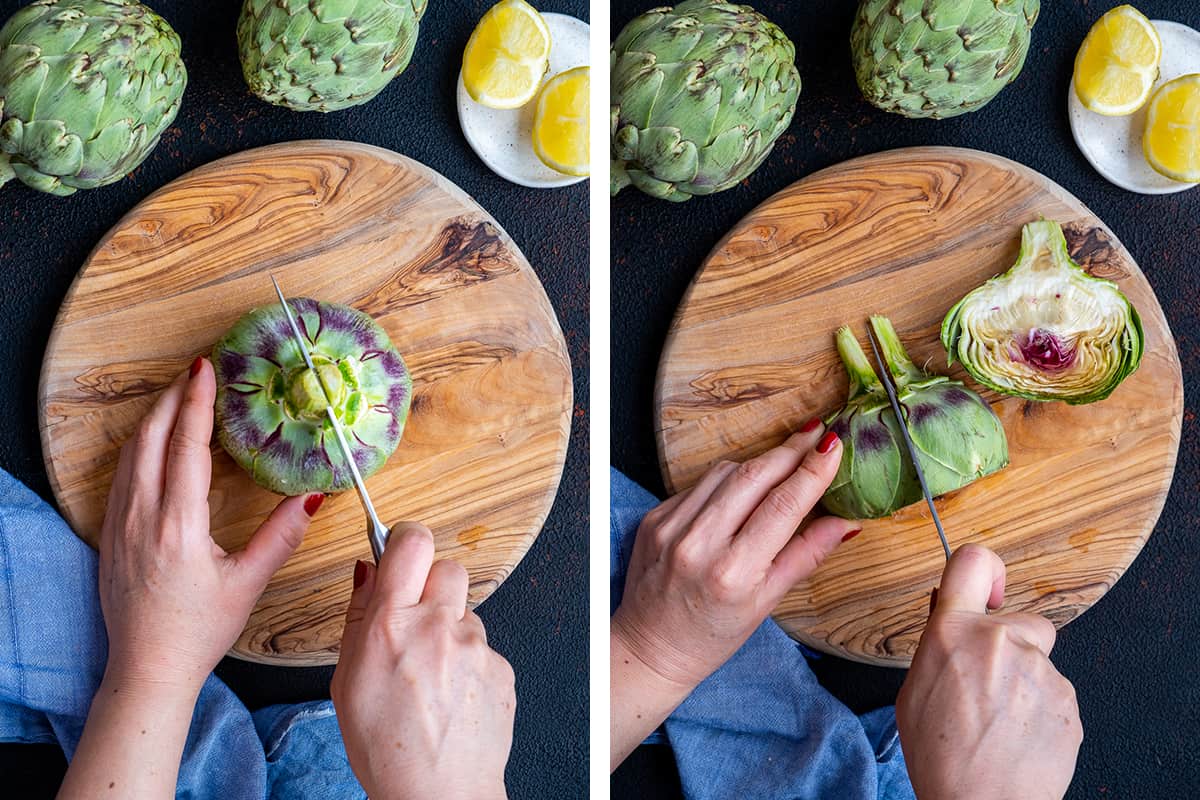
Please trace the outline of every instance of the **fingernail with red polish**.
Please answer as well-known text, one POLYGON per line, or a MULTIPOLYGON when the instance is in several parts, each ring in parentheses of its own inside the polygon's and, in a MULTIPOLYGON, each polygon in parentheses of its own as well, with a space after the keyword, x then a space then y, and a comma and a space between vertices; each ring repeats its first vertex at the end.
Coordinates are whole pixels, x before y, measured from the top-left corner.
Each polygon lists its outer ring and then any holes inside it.
POLYGON ((844 543, 849 541, 855 537, 862 532, 862 529, 857 529, 849 532, 844 535, 841 541, 844 543))
POLYGON ((836 433, 831 431, 826 433, 817 446, 817 452, 824 455, 832 451, 839 438, 836 433))
POLYGON ((360 588, 365 581, 367 574, 367 564, 361 560, 357 560, 355 566, 353 580, 353 585, 355 589, 360 588))
POLYGON ((325 499, 325 494, 316 493, 310 495, 305 499, 303 507, 306 514, 310 517, 314 516, 321 506, 325 499))
POLYGON ((821 423, 820 419, 814 417, 805 423, 800 430, 801 433, 809 433, 816 429, 821 423))
POLYGON ((197 357, 191 365, 188 376, 194 378, 202 368, 203 362, 203 357, 197 357))
POLYGON ((938 589, 936 587, 932 589, 930 597, 929 612, 931 614, 933 613, 936 607, 938 595, 938 589))

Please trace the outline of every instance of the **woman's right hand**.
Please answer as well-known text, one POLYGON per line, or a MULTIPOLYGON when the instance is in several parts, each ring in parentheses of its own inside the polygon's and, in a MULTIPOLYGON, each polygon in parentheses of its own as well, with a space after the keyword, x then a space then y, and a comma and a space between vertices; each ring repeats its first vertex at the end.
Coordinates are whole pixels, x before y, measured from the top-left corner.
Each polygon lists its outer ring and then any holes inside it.
POLYGON ((395 525, 378 568, 359 561, 355 571, 355 584, 331 691, 351 767, 372 800, 426 800, 439 797, 490 800, 505 798, 504 771, 511 746, 515 708, 514 675, 507 661, 488 647, 482 621, 466 608, 469 576, 461 565, 451 561, 434 561, 434 541, 428 528, 411 523, 395 525))
POLYGON ((999 556, 984 547, 967 544, 955 552, 945 569, 935 604, 908 675, 897 700, 896 715, 907 768, 919 800, 1006 800, 1010 798, 1061 800, 1071 781, 1083 733, 1074 688, 1055 668, 1048 657, 1057 637, 1054 626, 1042 616, 1028 613, 988 615, 986 610, 999 608, 1004 597, 1005 567, 999 556))

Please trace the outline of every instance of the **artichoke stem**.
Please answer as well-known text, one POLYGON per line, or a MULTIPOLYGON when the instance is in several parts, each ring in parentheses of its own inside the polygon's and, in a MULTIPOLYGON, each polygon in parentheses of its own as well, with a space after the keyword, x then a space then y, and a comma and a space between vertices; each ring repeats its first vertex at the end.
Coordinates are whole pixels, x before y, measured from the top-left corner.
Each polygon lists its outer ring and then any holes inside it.
POLYGON ((615 196, 622 190, 632 183, 625 168, 624 161, 612 160, 610 164, 610 196, 615 196))
POLYGON ((883 391, 883 387, 871 363, 866 356, 851 328, 843 325, 836 334, 837 349, 850 378, 849 401, 863 394, 883 391))
POLYGON ((15 177, 15 173, 10 164, 10 158, 8 154, 0 152, 0 186, 2 186, 10 180, 15 177))
POLYGON ((880 345, 883 349, 882 355, 899 388, 912 381, 924 379, 926 375, 916 367, 908 356, 898 336, 894 327, 888 318, 881 316, 871 316, 870 321, 871 326, 880 345))

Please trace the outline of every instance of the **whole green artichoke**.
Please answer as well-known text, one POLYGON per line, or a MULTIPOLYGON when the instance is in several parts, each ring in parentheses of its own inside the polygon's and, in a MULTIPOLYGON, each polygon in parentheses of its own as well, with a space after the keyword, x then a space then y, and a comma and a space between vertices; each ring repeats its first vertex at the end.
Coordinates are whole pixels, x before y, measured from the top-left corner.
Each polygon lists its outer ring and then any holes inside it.
MULTIPOLYGON (((990 406, 977 394, 947 377, 927 374, 915 366, 908 357, 889 319, 871 316, 871 324, 895 383, 898 397, 930 491, 934 497, 953 491, 1008 465, 1008 444, 1002 425, 990 406)), ((829 513, 848 519, 880 518, 923 499, 923 493, 885 389, 850 328, 844 327, 837 332, 837 347, 851 379, 847 405, 829 420, 829 428, 843 441, 843 456, 837 474, 822 500, 829 513)))
POLYGON ((790 125, 802 84, 794 62, 795 47, 782 30, 748 6, 712 0, 688 0, 674 7, 656 8, 634 19, 622 30, 611 48, 611 194, 630 184, 655 197, 677 201, 726 190, 750 175, 767 158, 777 138, 790 125))
POLYGON ((399 444, 411 404, 412 382, 407 367, 384 330, 371 317, 351 307, 295 297, 288 302, 308 343, 316 371, 307 367, 282 308, 274 304, 254 310, 242 317, 214 347, 212 357, 217 383, 215 413, 218 438, 225 450, 264 488, 284 495, 340 491, 352 487, 353 478, 325 413, 330 399, 354 452, 356 464, 364 477, 380 469, 399 444))
POLYGON ((417 40, 420 21, 429 0, 245 0, 237 28, 240 57, 246 82, 253 93, 264 101, 299 111, 335 111, 370 101, 409 65, 417 40))
POLYGON ((176 117, 187 81, 179 37, 165 20, 136 0, 39 0, 17 11, 0 30, 0 184, 14 176, 36 190, 61 195, 110 184, 124 177, 144 160, 176 117))
POLYGON ((979 109, 1018 76, 1024 64, 1040 8, 1040 0, 863 0, 860 4, 851 35, 852 56, 858 83, 865 98, 881 109, 913 118, 948 118, 979 109))

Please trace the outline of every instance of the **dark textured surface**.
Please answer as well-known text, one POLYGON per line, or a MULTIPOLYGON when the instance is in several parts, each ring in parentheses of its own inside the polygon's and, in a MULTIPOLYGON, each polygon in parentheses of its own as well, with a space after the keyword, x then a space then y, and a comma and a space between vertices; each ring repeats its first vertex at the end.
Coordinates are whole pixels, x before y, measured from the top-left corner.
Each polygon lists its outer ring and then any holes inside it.
MULTIPOLYGON (((1074 53, 1092 23, 1118 1, 1044 0, 1026 67, 1017 81, 979 112, 947 121, 911 121, 878 111, 861 100, 851 69, 848 40, 855 4, 846 0, 810 0, 806 2, 758 2, 753 5, 781 26, 796 44, 803 88, 794 122, 763 167, 740 186, 722 194, 677 205, 654 201, 629 188, 613 202, 612 436, 614 465, 660 494, 662 489, 655 448, 652 394, 657 363, 671 319, 694 272, 719 238, 753 207, 801 177, 849 158, 901 146, 955 145, 993 152, 1029 165, 1073 192, 1110 226, 1134 256, 1156 290, 1178 344, 1184 372, 1186 407, 1177 473, 1160 522, 1142 554, 1106 598, 1062 632, 1052 659, 1077 688, 1086 733, 1070 798, 1160 798, 1192 796, 1200 785, 1200 763, 1193 742, 1200 723, 1197 657, 1200 634, 1200 586, 1195 532, 1200 525, 1200 426, 1197 421, 1200 362, 1200 189, 1158 198, 1132 194, 1110 185, 1091 168, 1073 143, 1065 109, 1074 53)), ((905 673, 825 657, 813 665, 825 685, 857 711, 892 703, 905 673)), ((648 753, 618 772, 613 784, 615 798, 643 798, 642 785, 664 785, 661 772, 672 769, 670 754, 648 753)), ((1143 0, 1136 5, 1152 19, 1172 19, 1200 28, 1200 6, 1191 0, 1143 0)), ((644 0, 623 0, 613 4, 613 35, 638 13, 655 4, 644 0)))
MULTIPOLYGON (((462 50, 474 25, 493 0, 431 0, 412 65, 370 104, 327 115, 297 113, 264 104, 250 96, 241 77, 234 36, 239 0, 195 3, 161 0, 151 3, 179 32, 190 80, 179 116, 157 149, 132 177, 108 187, 62 199, 36 193, 15 181, 0 189, 0 272, 8 289, 0 295, 0 318, 5 320, 0 341, 0 407, 9 423, 0 427, 0 464, 52 503, 37 432, 36 378, 54 317, 73 277, 95 243, 127 211, 148 194, 183 173, 222 156, 258 146, 295 139, 334 138, 360 141, 396 150, 434 168, 468 192, 504 226, 537 271, 561 320, 573 363, 576 413, 562 486, 543 533, 506 583, 478 610, 488 627, 490 643, 512 662, 517 675, 518 706, 514 749, 508 772, 510 795, 525 798, 575 798, 585 794, 587 750, 587 536, 588 204, 587 183, 547 192, 516 187, 492 174, 465 144, 456 119, 455 87, 462 50)), ((331 668, 298 669, 272 668, 226 659, 217 671, 251 707, 327 697, 331 668)), ((63 767, 60 754, 49 748, 0 747, 0 795, 33 799, 52 796, 52 788, 63 767)), ((588 18, 588 3, 581 0, 541 0, 538 8, 588 18)), ((0 21, 23 3, 0 0, 0 21)))

